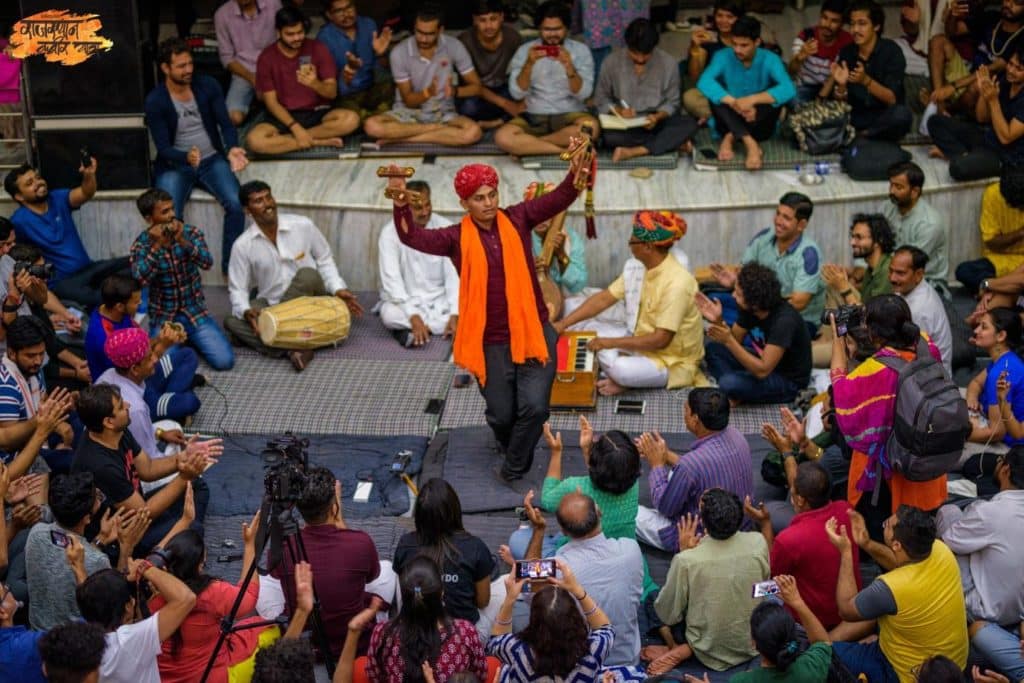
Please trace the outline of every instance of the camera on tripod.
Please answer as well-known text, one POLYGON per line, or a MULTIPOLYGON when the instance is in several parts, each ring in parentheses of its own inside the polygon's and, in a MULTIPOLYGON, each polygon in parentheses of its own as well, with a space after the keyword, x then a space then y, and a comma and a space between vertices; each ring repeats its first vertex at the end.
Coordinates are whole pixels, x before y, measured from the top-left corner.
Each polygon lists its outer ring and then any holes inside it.
POLYGON ((308 453, 309 439, 296 437, 290 430, 282 436, 269 442, 261 454, 266 472, 264 481, 266 494, 275 502, 293 503, 300 499, 307 485, 308 453))
POLYGON ((850 328, 858 327, 863 324, 864 318, 864 306, 857 304, 845 304, 833 309, 825 309, 822 314, 821 320, 821 324, 826 325, 830 325, 830 317, 834 314, 837 334, 840 336, 845 336, 850 328))
POLYGON ((54 270, 54 266, 50 263, 36 264, 30 261, 15 261, 14 272, 15 276, 19 275, 22 271, 28 271, 29 275, 39 278, 44 281, 48 280, 53 276, 54 270))

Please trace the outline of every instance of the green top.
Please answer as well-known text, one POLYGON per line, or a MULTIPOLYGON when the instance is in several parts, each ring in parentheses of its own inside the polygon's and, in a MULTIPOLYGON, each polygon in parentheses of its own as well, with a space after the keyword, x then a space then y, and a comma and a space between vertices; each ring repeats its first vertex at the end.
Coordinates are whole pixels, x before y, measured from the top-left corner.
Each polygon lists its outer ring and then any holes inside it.
MULTIPOLYGON (((561 500, 565 495, 576 492, 577 488, 584 494, 592 498, 600 510, 602 530, 606 537, 612 539, 623 538, 636 539, 636 520, 638 511, 639 485, 637 480, 632 487, 622 494, 614 495, 596 488, 589 476, 574 476, 561 480, 551 477, 546 477, 543 484, 540 504, 543 509, 552 512, 556 511, 561 500)), ((644 564, 644 597, 658 588, 649 574, 645 557, 644 564)), ((557 548, 561 548, 569 539, 560 533, 557 537, 557 548)))
POLYGON ((861 301, 866 304, 870 300, 880 295, 892 293, 892 287, 889 278, 889 266, 892 258, 892 254, 884 254, 879 262, 878 267, 873 269, 869 266, 866 268, 864 277, 860 289, 861 301))
POLYGON ((825 642, 818 642, 813 644, 803 653, 783 672, 771 667, 764 667, 736 674, 729 679, 729 683, 818 683, 827 679, 832 657, 832 648, 830 644, 825 642))
POLYGON ((811 293, 811 300, 800 313, 803 320, 818 327, 825 304, 825 286, 820 274, 821 258, 820 250, 816 242, 804 233, 780 255, 773 229, 767 228, 757 234, 746 247, 742 257, 742 263, 756 262, 772 269, 776 274, 780 283, 782 296, 787 299, 794 293, 811 293))

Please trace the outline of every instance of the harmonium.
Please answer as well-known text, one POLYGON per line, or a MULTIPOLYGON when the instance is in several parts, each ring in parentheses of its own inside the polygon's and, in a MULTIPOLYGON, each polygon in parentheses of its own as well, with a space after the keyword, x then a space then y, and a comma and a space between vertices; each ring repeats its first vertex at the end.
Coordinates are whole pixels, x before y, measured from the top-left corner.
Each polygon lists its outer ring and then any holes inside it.
POLYGON ((597 333, 590 331, 568 331, 558 338, 556 376, 551 390, 550 405, 551 411, 592 411, 596 409, 597 399, 597 384, 598 367, 596 354, 587 348, 588 341, 597 337, 597 333))

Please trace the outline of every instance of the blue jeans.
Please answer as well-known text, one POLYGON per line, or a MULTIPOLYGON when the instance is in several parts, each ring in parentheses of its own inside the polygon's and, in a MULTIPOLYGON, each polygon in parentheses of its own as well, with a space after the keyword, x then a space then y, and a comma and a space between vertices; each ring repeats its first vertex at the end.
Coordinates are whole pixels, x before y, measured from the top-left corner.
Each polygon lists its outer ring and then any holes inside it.
POLYGON ((742 365, 724 345, 714 342, 708 342, 705 347, 705 358, 710 373, 717 379, 719 387, 729 398, 745 403, 788 403, 794 400, 802 387, 774 371, 765 378, 759 378, 747 370, 742 365))
MULTIPOLYGON (((526 526, 518 529, 510 535, 508 544, 511 553, 514 559, 518 560, 525 559, 526 552, 533 532, 532 527, 526 526)), ((553 557, 557 549, 557 544, 562 535, 563 534, 545 534, 542 545, 542 557, 546 558, 553 557)))
POLYGON ((899 679, 895 671, 881 650, 877 640, 874 643, 866 644, 843 642, 834 642, 832 646, 835 653, 845 666, 856 676, 863 673, 871 683, 898 683, 899 679))
POLYGON ((154 421, 165 418, 180 421, 186 417, 196 413, 200 407, 200 401, 191 389, 198 365, 197 354, 190 348, 176 345, 165 353, 157 365, 155 373, 146 381, 144 397, 154 421))
MULTIPOLYGON (((209 319, 195 327, 185 315, 179 314, 175 317, 175 322, 182 324, 188 337, 188 342, 213 369, 220 371, 232 370, 235 360, 233 349, 225 334, 214 320, 209 319)), ((151 335, 155 335, 159 329, 155 328, 151 330, 151 335)))
POLYGON ((970 643, 992 667, 1015 681, 1024 680, 1024 655, 1021 650, 1019 632, 1015 626, 1012 632, 996 624, 990 623, 978 631, 970 643))
MULTIPOLYGON (((476 121, 490 121, 498 119, 506 121, 512 117, 504 110, 480 96, 456 100, 456 108, 459 114, 476 121)), ((504 85, 500 87, 491 89, 497 94, 508 99, 512 99, 508 86, 504 85)))
POLYGON ((243 210, 238 200, 239 184, 225 156, 218 153, 203 160, 197 169, 187 164, 176 165, 172 168, 159 168, 156 183, 157 187, 170 193, 173 198, 176 216, 183 216, 184 207, 194 187, 198 185, 213 195, 225 210, 223 229, 222 254, 222 272, 226 274, 231 248, 234 242, 244 229, 245 221, 243 210))

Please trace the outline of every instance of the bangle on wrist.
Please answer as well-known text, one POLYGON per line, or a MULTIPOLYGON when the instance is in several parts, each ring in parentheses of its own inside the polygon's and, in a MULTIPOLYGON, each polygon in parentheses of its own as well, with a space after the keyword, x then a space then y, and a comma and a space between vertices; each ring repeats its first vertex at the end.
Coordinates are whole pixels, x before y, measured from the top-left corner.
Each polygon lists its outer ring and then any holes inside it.
POLYGON ((591 610, 586 611, 582 612, 585 617, 589 617, 598 611, 599 608, 595 601, 595 603, 591 610))
POLYGON ((495 625, 504 626, 510 626, 513 622, 512 617, 507 620, 495 619, 495 625))
POLYGON ((576 598, 578 602, 581 602, 587 598, 589 596, 585 588, 583 595, 579 597, 576 598))

